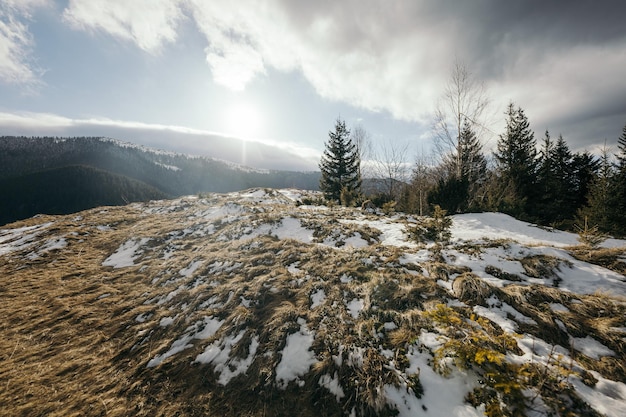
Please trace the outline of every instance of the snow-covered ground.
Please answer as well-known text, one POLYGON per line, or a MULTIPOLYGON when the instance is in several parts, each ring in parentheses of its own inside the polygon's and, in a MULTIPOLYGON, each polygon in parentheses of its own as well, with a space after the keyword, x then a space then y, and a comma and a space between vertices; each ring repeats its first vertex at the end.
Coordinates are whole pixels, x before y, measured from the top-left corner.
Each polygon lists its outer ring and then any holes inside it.
MULTIPOLYGON (((506 352, 506 360, 516 364, 532 363, 552 367, 556 351, 560 362, 592 374, 597 381, 594 386, 584 385, 579 372, 567 377, 570 388, 600 414, 617 417, 626 416, 626 385, 621 380, 612 380, 585 364, 609 358, 624 358, 626 317, 611 317, 611 331, 616 342, 610 347, 596 335, 582 335, 568 324, 585 298, 603 293, 620 309, 626 296, 626 277, 615 271, 576 259, 568 248, 578 244, 577 235, 538 227, 499 213, 453 215, 452 242, 439 250, 444 262, 434 260, 433 245, 412 241, 407 230, 420 220, 398 214, 387 218, 355 209, 317 207, 295 204, 308 194, 297 190, 270 191, 258 189, 244 192, 129 205, 142 221, 100 261, 102 267, 120 274, 127 269, 142 272, 154 288, 137 303, 150 308, 150 313, 137 314, 134 325, 138 327, 135 349, 143 349, 150 339, 151 355, 143 366, 153 370, 170 361, 193 359, 193 363, 212 368, 218 384, 225 387, 273 364, 265 381, 279 390, 312 384, 323 389, 350 415, 359 413, 354 394, 360 373, 375 356, 388 376, 378 386, 376 407, 385 406, 397 410, 400 416, 483 416, 486 404, 474 406, 465 401, 468 394, 483 384, 480 370, 456 368, 446 375, 433 369, 434 354, 449 338, 440 326, 425 327, 401 346, 390 343, 411 320, 440 296, 440 303, 488 320, 506 334, 515 335, 520 353, 506 352), (530 289, 538 286, 558 292, 560 298, 523 309, 505 297, 507 288, 530 289), (455 281, 471 273, 493 290, 484 301, 471 304, 458 300, 455 281), (563 334, 564 346, 539 339, 541 320, 553 320, 563 334), (282 300, 267 323, 253 322, 268 300, 282 300), (445 278, 434 276, 436 268, 447 268, 445 278), (420 282, 420 295, 412 295, 413 282, 420 282), (423 393, 410 383, 418 377, 423 393), (347 325, 338 331, 333 320, 347 325)), ((50 221, 30 226, 0 229, 0 263, 22 254, 31 258, 72 249, 62 228, 52 236, 45 233, 55 223, 50 221)), ((121 226, 104 222, 88 226, 88 213, 79 218, 92 234, 119 236, 121 226)), ((527 415, 550 415, 550 408, 533 392, 526 393, 532 406, 527 415)), ((610 248, 626 247, 626 241, 610 239, 602 246, 610 248)), ((107 300, 109 293, 103 293, 97 300, 107 300)))

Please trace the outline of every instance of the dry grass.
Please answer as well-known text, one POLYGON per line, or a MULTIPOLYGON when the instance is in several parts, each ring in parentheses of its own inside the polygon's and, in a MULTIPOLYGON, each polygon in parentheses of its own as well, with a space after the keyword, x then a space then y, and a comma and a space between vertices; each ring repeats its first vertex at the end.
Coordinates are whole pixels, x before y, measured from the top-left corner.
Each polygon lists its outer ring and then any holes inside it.
MULTIPOLYGON (((617 353, 615 357, 596 360, 579 355, 575 359, 606 376, 625 379, 623 334, 614 329, 626 326, 625 303, 605 294, 576 296, 552 287, 513 285, 495 289, 463 267, 449 265, 437 247, 427 263, 403 265, 403 250, 379 244, 379 230, 338 220, 364 218, 360 211, 337 207, 330 210, 297 209, 295 204, 279 196, 274 204, 259 204, 253 200, 242 202, 238 196, 207 196, 203 198, 90 210, 77 216, 41 217, 12 225, 16 227, 54 222, 40 231, 38 242, 63 236, 67 246, 29 257, 41 244, 0 257, 0 407, 0 415, 23 416, 205 416, 285 416, 344 415, 393 415, 382 393, 384 385, 405 385, 420 392, 419 374, 406 375, 408 348, 419 343, 421 330, 440 331, 424 312, 455 297, 469 305, 483 304, 492 294, 538 323, 519 328, 552 343, 567 344, 568 336, 557 324, 558 319, 572 336, 589 334, 617 353), (276 368, 289 335, 301 331, 301 319, 315 334, 312 347, 317 361, 301 379, 281 390, 276 383, 276 368), (220 374, 212 364, 201 364, 195 360, 207 347, 241 333, 228 357, 241 360, 250 354, 252 340, 258 341, 258 351, 247 371, 223 386, 218 381, 220 374), (249 235, 265 225, 278 226, 283 217, 295 218, 314 233, 314 244, 264 234, 249 235), (132 266, 121 268, 103 267, 101 262, 131 238, 145 240, 132 266), (148 369, 147 362, 169 351, 174 343, 187 337, 188 347, 148 369), (207 317, 224 322, 215 334, 203 339, 192 337, 202 331, 207 317), (319 382, 324 377, 336 378, 346 394, 340 400, 319 382), (371 244, 363 248, 346 248, 341 242, 358 235, 371 244), (551 311, 550 303, 563 303, 568 312, 551 311), (357 311, 348 308, 352 300, 362 307, 357 311), (313 308, 314 296, 324 299, 313 308), (450 294, 444 285, 452 285, 454 294, 450 294)), ((529 264, 540 276, 559 266, 543 259, 529 264)), ((482 325, 494 338, 502 333, 495 324, 484 321, 482 325)), ((464 320, 470 320, 471 308, 461 306, 464 320)), ((479 254, 489 243, 466 249, 479 254)))
POLYGON ((593 249, 585 247, 575 247, 570 249, 570 253, 577 259, 604 267, 626 276, 626 247, 616 248, 601 248, 593 249))
POLYGON ((457 299, 470 305, 484 305, 487 298, 489 298, 493 293, 493 289, 488 283, 471 273, 465 273, 456 278, 452 284, 453 291, 457 299))

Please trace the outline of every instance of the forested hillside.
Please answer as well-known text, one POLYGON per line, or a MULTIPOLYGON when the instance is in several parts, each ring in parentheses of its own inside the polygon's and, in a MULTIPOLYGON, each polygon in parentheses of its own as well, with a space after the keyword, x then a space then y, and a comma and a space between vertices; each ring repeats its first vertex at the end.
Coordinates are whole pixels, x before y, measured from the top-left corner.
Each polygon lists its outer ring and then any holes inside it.
POLYGON ((205 192, 230 192, 255 186, 264 187, 295 187, 303 189, 317 189, 319 182, 319 173, 312 173, 257 170, 206 157, 191 156, 154 150, 106 138, 89 137, 67 138, 39 137, 6 137, 0 137, 0 181, 4 192, 2 204, 2 223, 9 222, 39 213, 55 214, 93 207, 100 204, 122 204, 126 201, 136 201, 154 198, 174 197, 205 192), (58 170, 64 168, 79 166, 88 175, 77 188, 76 181, 69 172, 77 168, 58 170), (60 190, 56 195, 50 195, 51 190, 60 190), (118 185, 122 189, 114 190, 118 185))
POLYGON ((67 166, 23 175, 19 177, 0 179, 0 224, 5 224, 14 220, 27 218, 39 213, 56 214, 67 214, 94 207, 127 204, 131 202, 145 201, 166 198, 165 194, 155 188, 137 180, 87 166, 67 166))

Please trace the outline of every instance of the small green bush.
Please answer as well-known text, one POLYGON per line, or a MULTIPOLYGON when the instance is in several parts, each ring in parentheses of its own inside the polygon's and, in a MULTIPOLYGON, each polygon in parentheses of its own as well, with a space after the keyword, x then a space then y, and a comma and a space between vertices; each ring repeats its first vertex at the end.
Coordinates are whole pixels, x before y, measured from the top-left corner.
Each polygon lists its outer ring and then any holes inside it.
POLYGON ((417 226, 410 231, 411 237, 419 243, 423 243, 428 241, 432 241, 438 243, 449 243, 451 236, 450 228, 452 224, 452 219, 448 216, 446 211, 439 206, 435 204, 433 211, 432 217, 428 219, 422 224, 417 226))

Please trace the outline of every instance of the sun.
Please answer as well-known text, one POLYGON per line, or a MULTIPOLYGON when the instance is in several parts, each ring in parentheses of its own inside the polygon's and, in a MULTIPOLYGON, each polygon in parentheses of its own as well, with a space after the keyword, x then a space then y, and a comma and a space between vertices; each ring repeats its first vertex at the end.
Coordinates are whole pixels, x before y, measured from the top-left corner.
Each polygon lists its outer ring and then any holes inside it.
POLYGON ((225 118, 225 122, 227 133, 242 139, 256 139, 261 136, 264 123, 263 115, 258 106, 251 102, 242 102, 235 103, 227 108, 225 118))

